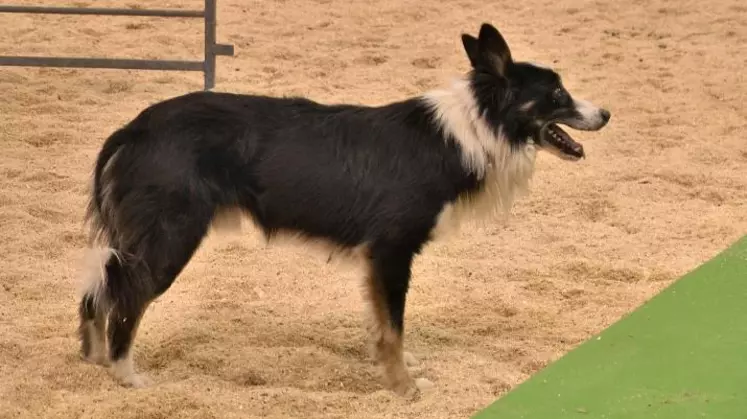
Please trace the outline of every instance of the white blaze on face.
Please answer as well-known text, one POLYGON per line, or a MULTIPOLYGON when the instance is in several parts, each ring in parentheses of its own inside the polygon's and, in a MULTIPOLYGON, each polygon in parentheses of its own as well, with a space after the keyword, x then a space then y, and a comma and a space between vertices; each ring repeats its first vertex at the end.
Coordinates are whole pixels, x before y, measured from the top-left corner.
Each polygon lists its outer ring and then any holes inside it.
POLYGON ((579 116, 568 122, 570 126, 576 129, 587 130, 595 130, 601 128, 606 122, 601 109, 590 102, 583 100, 578 100, 574 99, 574 107, 579 116))

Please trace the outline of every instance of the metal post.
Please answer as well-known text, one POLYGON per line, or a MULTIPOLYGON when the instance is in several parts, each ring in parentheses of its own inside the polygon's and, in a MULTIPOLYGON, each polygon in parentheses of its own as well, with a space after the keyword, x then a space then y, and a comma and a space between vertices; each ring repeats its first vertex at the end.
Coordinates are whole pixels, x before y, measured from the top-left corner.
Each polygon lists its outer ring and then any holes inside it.
POLYGON ((204 55, 204 90, 209 90, 213 88, 215 84, 216 56, 214 49, 216 42, 216 0, 205 0, 204 13, 205 30, 204 34, 205 38, 204 55))
POLYGON ((216 8, 216 0, 205 0, 204 16, 205 22, 205 38, 203 70, 204 74, 204 90, 211 90, 215 85, 216 63, 216 57, 220 55, 223 56, 234 56, 234 49, 233 45, 219 44, 216 43, 216 23, 217 17, 216 8))

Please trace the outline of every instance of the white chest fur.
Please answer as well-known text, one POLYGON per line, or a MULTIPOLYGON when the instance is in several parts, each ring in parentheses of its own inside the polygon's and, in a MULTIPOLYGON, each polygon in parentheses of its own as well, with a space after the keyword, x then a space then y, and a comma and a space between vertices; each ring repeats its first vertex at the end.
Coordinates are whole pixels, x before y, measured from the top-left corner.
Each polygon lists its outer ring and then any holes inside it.
POLYGON ((438 218, 433 235, 436 238, 456 229, 465 220, 479 220, 508 213, 515 199, 527 190, 534 171, 537 147, 530 141, 525 145, 513 148, 498 130, 497 134, 488 124, 482 115, 466 80, 458 80, 447 89, 430 92, 423 97, 426 103, 431 106, 445 133, 455 140, 462 151, 463 166, 484 182, 479 190, 459 197, 455 202, 445 205, 438 218))

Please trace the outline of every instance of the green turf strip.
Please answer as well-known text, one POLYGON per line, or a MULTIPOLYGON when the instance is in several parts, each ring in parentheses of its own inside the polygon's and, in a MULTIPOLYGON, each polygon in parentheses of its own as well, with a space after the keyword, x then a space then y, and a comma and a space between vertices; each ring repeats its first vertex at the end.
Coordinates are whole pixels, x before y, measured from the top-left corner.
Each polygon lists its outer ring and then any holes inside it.
POLYGON ((563 419, 567 418, 642 419, 688 419, 692 418, 747 419, 747 235, 733 246, 679 280, 632 313, 555 362, 473 417, 477 419, 563 419))

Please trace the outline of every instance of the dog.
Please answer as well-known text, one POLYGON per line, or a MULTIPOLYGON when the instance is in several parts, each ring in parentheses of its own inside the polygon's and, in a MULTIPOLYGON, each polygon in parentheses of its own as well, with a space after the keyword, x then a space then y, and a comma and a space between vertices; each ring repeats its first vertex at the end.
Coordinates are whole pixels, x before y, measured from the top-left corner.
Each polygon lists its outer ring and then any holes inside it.
POLYGON ((370 310, 369 330, 373 354, 382 371, 384 385, 400 396, 412 396, 431 386, 429 380, 413 378, 406 368, 412 357, 403 350, 404 315, 412 262, 426 244, 457 228, 462 220, 507 213, 517 196, 528 189, 538 151, 544 150, 571 162, 585 157, 584 149, 559 124, 579 130, 599 131, 611 119, 609 111, 571 96, 554 70, 529 62, 515 61, 502 34, 490 23, 483 23, 477 37, 464 33, 460 38, 471 68, 464 76, 443 88, 381 106, 322 104, 303 97, 280 97, 211 92, 193 92, 152 104, 106 139, 95 161, 92 190, 85 217, 91 232, 91 246, 102 259, 90 273, 79 303, 81 355, 87 361, 108 366, 120 384, 137 387, 148 385, 132 361, 132 344, 146 306, 170 288, 211 228, 221 217, 246 215, 268 240, 287 234, 328 244, 337 251, 358 257, 365 269, 365 299, 370 310))

